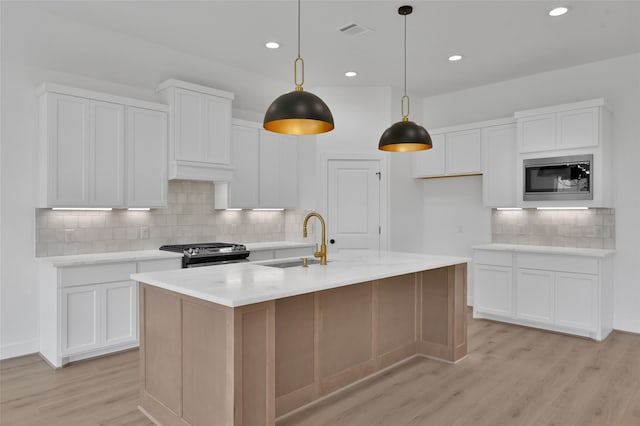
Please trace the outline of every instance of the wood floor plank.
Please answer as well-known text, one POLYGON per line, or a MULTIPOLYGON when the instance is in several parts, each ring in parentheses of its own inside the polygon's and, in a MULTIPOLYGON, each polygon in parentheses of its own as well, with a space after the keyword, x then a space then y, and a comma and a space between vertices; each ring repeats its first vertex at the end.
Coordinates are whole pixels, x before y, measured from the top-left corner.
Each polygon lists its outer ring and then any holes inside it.
MULTIPOLYGON (((440 425, 473 426, 603 425, 610 426, 640 426, 640 334, 614 332, 606 341, 602 342, 485 320, 474 320, 469 316, 469 357, 454 365, 423 358, 416 358, 278 421, 278 426, 374 426, 440 425)), ((35 354, 0 362, 0 426, 150 426, 154 424, 137 410, 139 354, 136 350, 76 363, 54 371, 35 354)))

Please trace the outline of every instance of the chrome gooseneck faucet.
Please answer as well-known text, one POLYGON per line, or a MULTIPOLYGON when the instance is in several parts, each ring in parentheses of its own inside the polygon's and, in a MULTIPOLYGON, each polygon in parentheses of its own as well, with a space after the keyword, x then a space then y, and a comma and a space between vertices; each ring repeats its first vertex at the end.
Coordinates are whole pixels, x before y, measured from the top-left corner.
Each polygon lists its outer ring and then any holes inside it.
POLYGON ((316 250, 313 257, 320 258, 320 265, 327 265, 327 256, 326 233, 326 224, 324 219, 319 213, 315 212, 310 212, 305 218, 303 224, 303 237, 307 238, 307 228, 308 222, 311 217, 317 217, 321 224, 322 230, 322 238, 319 252, 318 248, 316 243, 316 250))

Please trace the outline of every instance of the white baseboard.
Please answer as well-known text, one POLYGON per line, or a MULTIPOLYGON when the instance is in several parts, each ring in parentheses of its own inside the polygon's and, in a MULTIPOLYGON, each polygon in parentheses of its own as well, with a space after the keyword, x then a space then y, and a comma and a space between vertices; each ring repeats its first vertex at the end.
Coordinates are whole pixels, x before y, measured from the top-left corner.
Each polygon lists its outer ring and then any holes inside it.
POLYGON ((20 356, 36 353, 39 351, 39 340, 29 340, 21 342, 8 344, 0 346, 0 360, 3 360, 20 356))
POLYGON ((628 332, 636 333, 640 333, 640 320, 616 320, 614 322, 613 329, 628 332))

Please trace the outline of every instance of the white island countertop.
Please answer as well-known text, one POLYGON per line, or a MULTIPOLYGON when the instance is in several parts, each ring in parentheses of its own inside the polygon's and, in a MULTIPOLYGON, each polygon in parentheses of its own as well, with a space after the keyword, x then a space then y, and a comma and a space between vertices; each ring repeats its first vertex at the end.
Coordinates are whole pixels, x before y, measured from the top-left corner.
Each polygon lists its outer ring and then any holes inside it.
POLYGON ((305 268, 299 266, 287 268, 280 268, 251 263, 239 263, 157 272, 132 274, 131 278, 137 281, 204 300, 231 307, 235 307, 339 287, 364 282, 469 262, 470 258, 365 250, 329 255, 328 265, 312 264, 305 268))

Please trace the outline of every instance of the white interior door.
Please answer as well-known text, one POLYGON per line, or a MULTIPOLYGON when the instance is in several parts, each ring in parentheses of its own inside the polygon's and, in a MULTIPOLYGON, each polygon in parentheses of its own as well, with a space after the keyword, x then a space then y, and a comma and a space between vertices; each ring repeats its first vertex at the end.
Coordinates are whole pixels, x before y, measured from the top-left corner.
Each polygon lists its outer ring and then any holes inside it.
POLYGON ((380 249, 380 160, 334 160, 327 161, 327 206, 328 248, 332 251, 338 251, 348 249, 380 249))

